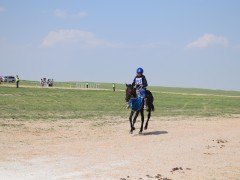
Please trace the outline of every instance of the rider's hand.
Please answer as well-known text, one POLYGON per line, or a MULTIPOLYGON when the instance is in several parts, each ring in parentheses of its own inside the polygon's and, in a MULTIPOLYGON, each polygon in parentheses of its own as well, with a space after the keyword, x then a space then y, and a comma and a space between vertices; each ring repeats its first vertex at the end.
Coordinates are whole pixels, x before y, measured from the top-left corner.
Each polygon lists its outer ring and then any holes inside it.
POLYGON ((143 84, 141 84, 140 87, 143 88, 143 84))

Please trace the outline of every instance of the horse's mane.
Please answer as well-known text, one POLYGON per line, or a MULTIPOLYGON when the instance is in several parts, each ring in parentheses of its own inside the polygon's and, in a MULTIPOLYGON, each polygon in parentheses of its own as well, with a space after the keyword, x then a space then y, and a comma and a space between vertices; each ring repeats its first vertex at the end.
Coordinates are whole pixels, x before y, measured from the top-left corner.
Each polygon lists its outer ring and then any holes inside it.
POLYGON ((136 98, 137 94, 136 93, 136 88, 133 88, 131 92, 132 97, 136 98))

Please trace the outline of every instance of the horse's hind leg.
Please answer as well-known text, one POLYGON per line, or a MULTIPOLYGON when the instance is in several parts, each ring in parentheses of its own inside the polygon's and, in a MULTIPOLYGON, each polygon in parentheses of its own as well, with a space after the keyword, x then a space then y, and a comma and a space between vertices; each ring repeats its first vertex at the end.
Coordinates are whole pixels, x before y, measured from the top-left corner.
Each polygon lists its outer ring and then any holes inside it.
POLYGON ((148 123, 150 119, 151 115, 151 110, 149 110, 148 114, 148 118, 145 125, 144 129, 147 130, 148 126, 148 123))
POLYGON ((141 127, 139 133, 140 134, 142 134, 144 122, 144 112, 142 108, 141 110, 141 127))

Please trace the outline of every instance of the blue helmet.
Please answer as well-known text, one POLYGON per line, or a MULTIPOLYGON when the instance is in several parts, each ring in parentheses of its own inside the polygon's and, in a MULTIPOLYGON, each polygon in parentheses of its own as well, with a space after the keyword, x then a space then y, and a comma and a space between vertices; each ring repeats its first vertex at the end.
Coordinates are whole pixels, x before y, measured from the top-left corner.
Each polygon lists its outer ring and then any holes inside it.
POLYGON ((137 74, 141 73, 142 75, 144 71, 142 68, 138 68, 136 72, 137 72, 137 74))

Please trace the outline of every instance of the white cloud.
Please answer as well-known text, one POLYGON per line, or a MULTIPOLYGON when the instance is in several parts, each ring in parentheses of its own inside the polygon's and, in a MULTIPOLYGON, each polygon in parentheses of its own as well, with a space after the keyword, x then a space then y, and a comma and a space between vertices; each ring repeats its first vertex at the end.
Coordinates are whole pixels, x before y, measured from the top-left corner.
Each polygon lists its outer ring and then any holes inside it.
POLYGON ((4 7, 0 6, 0 13, 2 13, 6 11, 6 9, 4 7))
POLYGON ((58 9, 56 9, 53 14, 54 14, 55 17, 64 18, 66 18, 68 15, 67 11, 58 9))
POLYGON ((53 31, 48 34, 43 40, 41 44, 42 47, 48 48, 53 47, 59 44, 63 44, 68 45, 77 44, 77 46, 82 47, 87 47, 91 48, 96 47, 108 47, 115 48, 120 47, 120 44, 114 43, 99 39, 96 38, 93 33, 85 31, 75 30, 60 30, 58 31, 53 31))
POLYGON ((88 15, 85 11, 82 11, 75 13, 72 14, 67 11, 68 10, 56 9, 53 13, 54 16, 60 18, 80 18, 84 17, 88 15))
POLYGON ((88 15, 86 12, 82 11, 80 13, 79 11, 76 15, 76 17, 84 17, 88 15))
POLYGON ((228 45, 228 41, 227 38, 223 37, 224 36, 219 36, 212 34, 205 34, 199 38, 198 39, 194 41, 189 43, 186 47, 187 48, 206 48, 210 46, 211 45, 219 45, 225 47, 229 46, 228 45))

